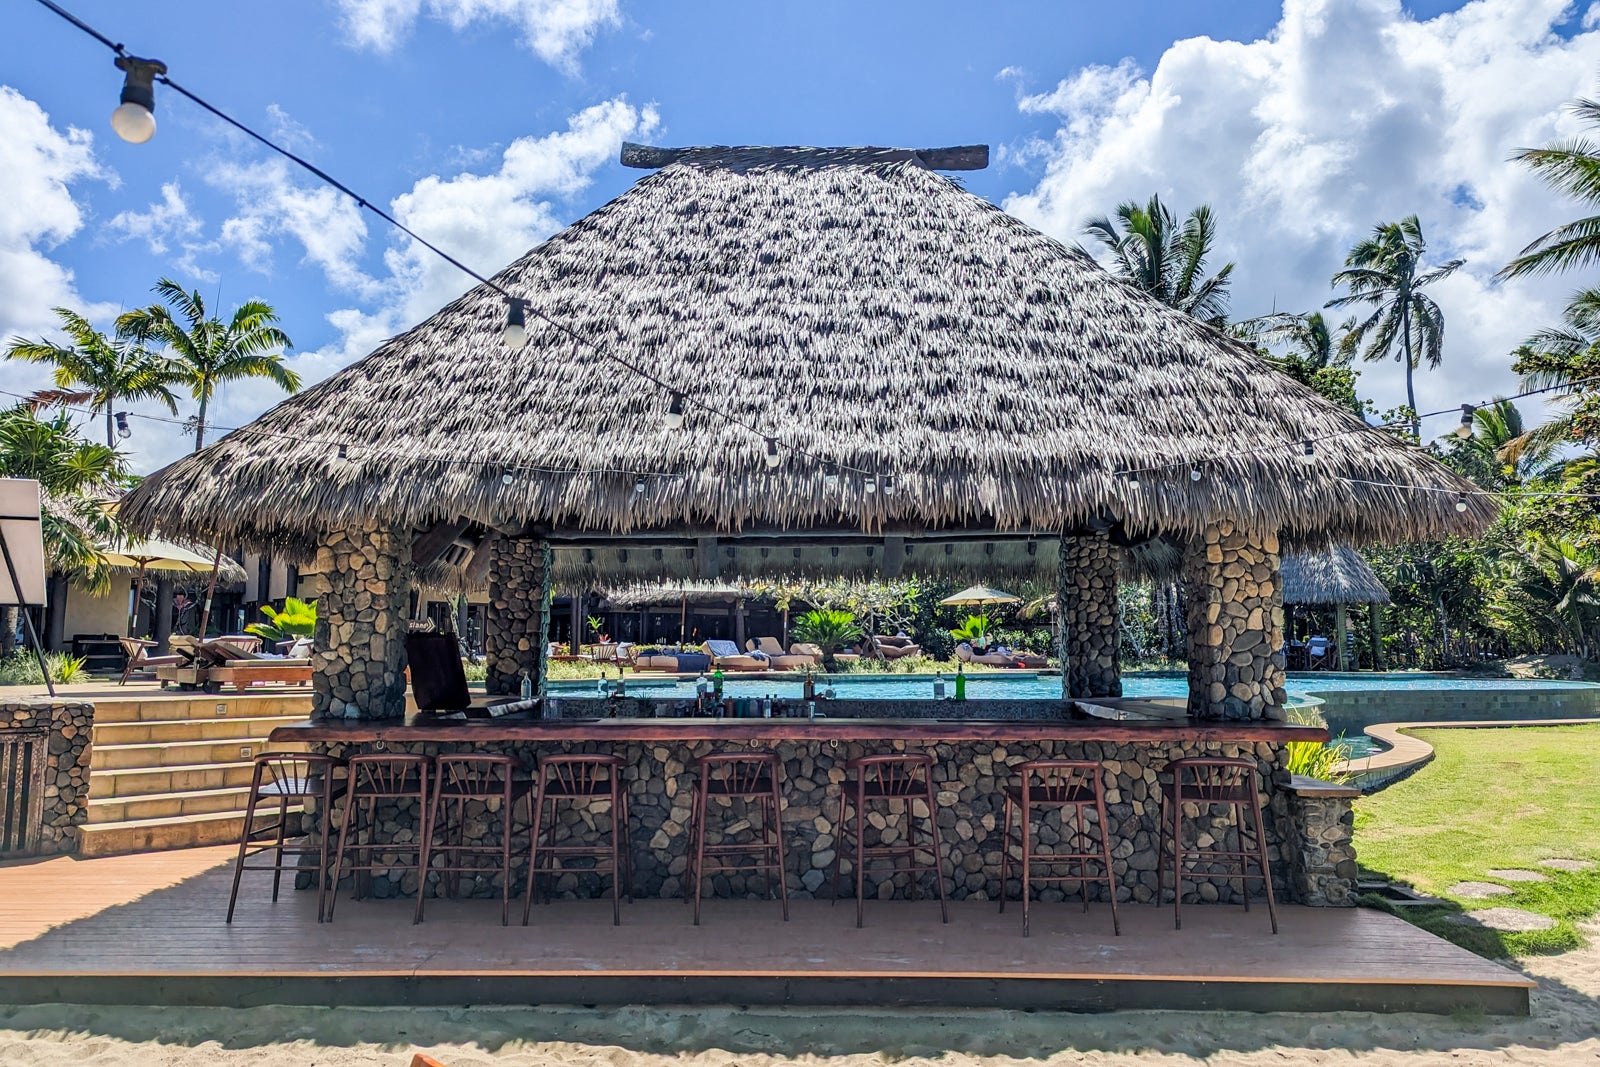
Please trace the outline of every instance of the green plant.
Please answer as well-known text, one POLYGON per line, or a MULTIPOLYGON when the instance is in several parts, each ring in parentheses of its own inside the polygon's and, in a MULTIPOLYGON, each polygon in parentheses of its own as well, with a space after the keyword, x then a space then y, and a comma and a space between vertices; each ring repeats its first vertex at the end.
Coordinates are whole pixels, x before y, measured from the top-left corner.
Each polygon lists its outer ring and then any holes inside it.
POLYGON ((1104 216, 1088 219, 1083 230, 1113 254, 1112 271, 1135 287, 1183 313, 1216 326, 1225 322, 1233 263, 1224 264, 1214 275, 1204 277, 1205 261, 1213 250, 1216 234, 1216 222, 1208 204, 1196 207, 1179 224, 1172 212, 1153 194, 1145 206, 1126 201, 1117 208, 1116 221, 1104 216))
POLYGON ((474 663, 463 659, 464 675, 469 683, 476 682, 485 682, 487 675, 487 664, 483 662, 474 663))
POLYGON ((601 631, 604 621, 602 617, 597 615, 588 615, 586 619, 587 624, 591 638, 597 640, 601 640, 601 631))
MULTIPOLYGON (((0 660, 0 685, 40 685, 44 681, 33 652, 20 649, 0 660)), ((85 680, 84 659, 59 652, 46 652, 45 661, 53 682, 60 684, 68 684, 85 680)))
POLYGON ((269 604, 261 605, 260 612, 269 620, 264 623, 253 623, 245 627, 247 632, 270 642, 282 641, 314 636, 317 619, 316 601, 304 601, 289 596, 282 611, 278 611, 269 604))
POLYGON ((952 637, 959 641, 966 641, 980 647, 985 646, 988 642, 988 635, 991 628, 991 622, 985 615, 968 615, 962 625, 950 631, 952 637))
POLYGON ((1353 748, 1341 735, 1330 742, 1292 742, 1287 745, 1287 770, 1292 774, 1302 775, 1338 784, 1348 781, 1351 775, 1339 772, 1335 769, 1350 758, 1353 748))
POLYGON ((832 666, 835 652, 840 648, 862 639, 865 633, 852 612, 834 609, 814 609, 792 620, 791 633, 799 642, 815 644, 822 650, 825 664, 832 666))

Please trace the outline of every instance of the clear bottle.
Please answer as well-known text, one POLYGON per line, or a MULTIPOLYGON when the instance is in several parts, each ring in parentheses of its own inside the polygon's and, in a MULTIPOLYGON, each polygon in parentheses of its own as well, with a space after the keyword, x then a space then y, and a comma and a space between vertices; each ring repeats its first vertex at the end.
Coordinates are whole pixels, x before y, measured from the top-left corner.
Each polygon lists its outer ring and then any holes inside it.
POLYGON ((933 685, 933 695, 935 700, 944 700, 946 697, 946 684, 941 672, 936 674, 933 685))
POLYGON ((525 669, 521 671, 520 692, 520 699, 526 701, 532 698, 533 694, 533 684, 529 670, 525 669))

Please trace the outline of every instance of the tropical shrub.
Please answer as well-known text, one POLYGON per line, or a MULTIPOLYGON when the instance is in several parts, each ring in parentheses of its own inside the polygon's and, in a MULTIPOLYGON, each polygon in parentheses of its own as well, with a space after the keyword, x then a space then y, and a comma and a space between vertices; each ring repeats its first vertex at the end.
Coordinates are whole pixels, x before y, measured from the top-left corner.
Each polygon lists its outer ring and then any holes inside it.
POLYGON ((791 635, 796 642, 815 644, 823 651, 825 663, 832 664, 835 653, 841 648, 861 640, 865 635, 853 612, 834 609, 814 609, 792 620, 791 635))
POLYGON ((1335 771, 1336 766, 1350 759, 1353 749, 1341 734, 1330 742, 1292 742, 1287 745, 1288 772, 1339 784, 1348 781, 1351 776, 1335 771))
MULTIPOLYGON (((44 680, 32 651, 20 649, 8 656, 0 659, 0 685, 34 685, 43 684, 44 680)), ((54 683, 68 684, 85 680, 84 659, 59 652, 46 652, 45 662, 54 683)))
POLYGON ((245 627, 246 632, 260 637, 266 642, 279 642, 314 636, 317 619, 316 601, 305 601, 289 596, 282 611, 278 611, 269 604, 261 605, 260 612, 269 620, 264 623, 253 623, 245 627))
POLYGON ((952 637, 959 641, 965 641, 979 647, 987 645, 992 622, 984 615, 969 615, 960 626, 955 628, 950 631, 952 637))

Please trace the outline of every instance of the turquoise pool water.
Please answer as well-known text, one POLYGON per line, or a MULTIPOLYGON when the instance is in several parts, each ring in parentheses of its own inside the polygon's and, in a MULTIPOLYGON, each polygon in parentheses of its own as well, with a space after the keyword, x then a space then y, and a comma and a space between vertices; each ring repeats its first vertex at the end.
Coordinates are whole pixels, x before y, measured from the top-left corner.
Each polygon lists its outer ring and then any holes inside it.
MULTIPOLYGON (((1455 690, 1476 691, 1557 689, 1578 687, 1584 683, 1503 679, 1467 679, 1438 676, 1344 676, 1321 677, 1293 676, 1287 686, 1292 694, 1314 694, 1347 691, 1406 691, 1455 690)), ((865 699, 932 699, 934 683, 931 677, 904 675, 837 676, 832 683, 838 698, 865 699)), ((968 699, 1059 699, 1060 677, 1022 672, 1017 674, 976 674, 968 677, 968 699)), ((735 697, 773 696, 799 700, 803 683, 797 680, 751 680, 730 676, 725 681, 724 694, 735 697)), ((1125 697, 1179 697, 1187 695, 1187 678, 1168 676, 1130 675, 1124 677, 1125 697)), ((630 675, 627 681, 628 691, 660 698, 693 700, 695 680, 630 675)), ((595 682, 552 682, 551 691, 574 695, 595 692, 595 682)), ((953 690, 953 679, 946 677, 947 693, 953 690)))

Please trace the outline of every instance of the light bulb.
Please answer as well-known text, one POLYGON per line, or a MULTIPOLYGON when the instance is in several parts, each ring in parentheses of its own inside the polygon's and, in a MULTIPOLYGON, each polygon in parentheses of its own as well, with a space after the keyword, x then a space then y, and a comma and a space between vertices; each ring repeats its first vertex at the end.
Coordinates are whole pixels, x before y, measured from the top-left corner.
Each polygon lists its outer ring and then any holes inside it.
POLYGON ((1465 495, 1460 496, 1455 504, 1455 511, 1465 513, 1468 509, 1468 504, 1465 495))
POLYGON ((116 134, 125 141, 132 144, 143 144, 152 139, 156 131, 156 121, 152 111, 138 103, 123 103, 114 110, 111 116, 111 125, 116 134))
POLYGON ((528 338, 526 327, 525 302, 521 298, 508 298, 508 305, 506 323, 503 330, 503 338, 506 344, 514 350, 519 350, 526 346, 528 338))
POLYGON ((767 469, 775 469, 779 464, 780 456, 777 443, 775 439, 770 437, 766 439, 764 458, 767 469))
POLYGON ((883 478, 882 485, 882 490, 885 495, 894 495, 896 486, 893 475, 887 475, 883 478))
POLYGON ((126 439, 132 436, 132 432, 127 412, 116 412, 114 417, 117 436, 122 439, 126 439))
POLYGON ((1201 480, 1202 476, 1201 470, 1200 470, 1198 466, 1190 468, 1189 479, 1193 482, 1197 482, 1201 480))
POLYGON ((514 474, 508 470, 502 474, 502 484, 506 486, 512 485, 515 479, 514 474))
POLYGON ((1303 449, 1300 458, 1301 463, 1307 466, 1314 466, 1317 460, 1317 457, 1314 443, 1310 441, 1306 441, 1303 445, 1303 449))
POLYGON ((830 461, 824 467, 824 471, 823 480, 825 489, 829 491, 837 490, 840 479, 837 464, 830 461))
POLYGON ((869 495, 876 493, 877 489, 877 482, 875 477, 871 475, 867 475, 864 480, 864 492, 869 495))
POLYGON ((1140 480, 1137 473, 1130 473, 1128 480, 1129 487, 1133 489, 1138 489, 1140 486, 1140 480))
POLYGON ((667 429, 674 430, 680 429, 684 424, 685 419, 683 394, 673 393, 670 400, 668 409, 664 417, 664 424, 667 429))
POLYGON ((1477 408, 1471 404, 1461 404, 1461 421, 1454 432, 1460 439, 1470 439, 1474 433, 1474 414, 1477 408))
POLYGON ((634 489, 635 494, 643 494, 646 489, 646 484, 644 478, 639 478, 635 480, 634 489))

